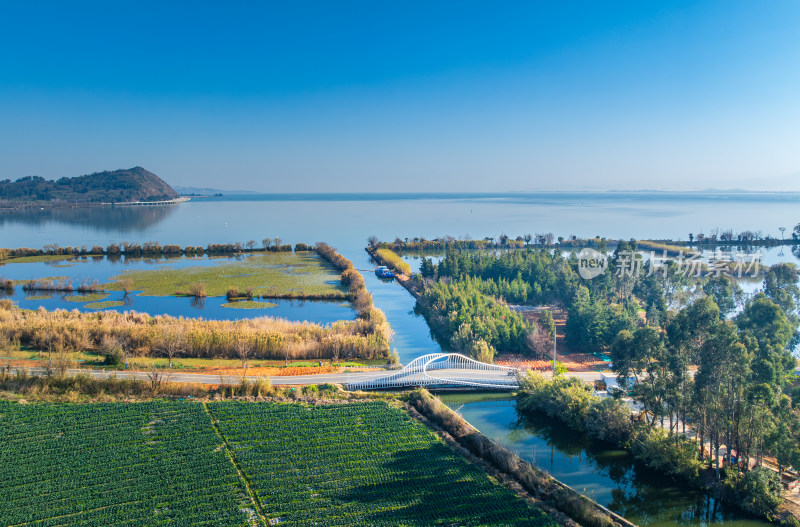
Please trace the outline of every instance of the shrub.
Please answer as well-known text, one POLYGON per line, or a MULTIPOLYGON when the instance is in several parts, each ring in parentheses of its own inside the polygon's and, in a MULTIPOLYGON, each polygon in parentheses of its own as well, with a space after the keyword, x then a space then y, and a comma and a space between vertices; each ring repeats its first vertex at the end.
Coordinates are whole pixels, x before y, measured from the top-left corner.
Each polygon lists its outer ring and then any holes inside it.
POLYGON ((538 411, 543 412, 552 417, 560 419, 573 428, 581 431, 585 430, 585 422, 587 417, 592 396, 589 388, 579 379, 572 377, 558 376, 551 380, 544 377, 541 373, 531 372, 521 379, 521 389, 518 399, 518 407, 524 411, 538 411))
POLYGON ((631 451, 636 459, 651 468, 665 473, 669 475, 679 476, 691 481, 696 480, 702 467, 702 463, 697 459, 697 446, 690 440, 683 437, 670 436, 662 429, 642 429, 634 437, 631 442, 631 451))
POLYGON ((117 348, 104 353, 104 364, 110 366, 121 366, 124 362, 124 355, 121 349, 117 348))
POLYGON ((345 270, 341 273, 340 278, 342 285, 346 286, 351 292, 356 291, 364 287, 365 287, 363 276, 359 272, 353 268, 350 268, 345 270))
POLYGON ((743 473, 730 470, 721 484, 721 488, 726 498, 736 503, 745 510, 752 513, 769 517, 783 501, 782 487, 778 473, 762 466, 743 473))
POLYGON ((10 294, 13 294, 14 288, 14 283, 12 280, 3 278, 4 277, 0 277, 0 290, 2 290, 10 294))
POLYGON ((204 284, 200 283, 195 283, 190 286, 189 292, 190 296, 194 296, 194 297, 199 299, 207 297, 207 292, 204 284))
POLYGON ((271 381, 267 378, 261 377, 257 377, 253 384, 253 393, 256 397, 260 397, 270 395, 272 392, 272 388, 271 381))
POLYGON ((242 296, 236 287, 229 287, 226 293, 226 296, 227 300, 233 300, 231 299, 241 298, 242 296))
POLYGON ((612 398, 604 398, 599 401, 593 400, 588 409, 585 425, 588 434, 599 439, 615 444, 622 444, 630 440, 633 429, 630 410, 621 402, 612 398))

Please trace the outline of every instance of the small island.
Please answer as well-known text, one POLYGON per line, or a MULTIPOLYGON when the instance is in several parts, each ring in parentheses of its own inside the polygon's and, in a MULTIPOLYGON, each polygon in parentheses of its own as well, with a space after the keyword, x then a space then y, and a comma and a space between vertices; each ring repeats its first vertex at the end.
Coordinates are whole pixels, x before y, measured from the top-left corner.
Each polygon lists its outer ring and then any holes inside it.
POLYGON ((139 166, 133 168, 99 172, 76 177, 63 177, 57 180, 47 180, 38 176, 26 176, 13 181, 9 179, 0 180, 0 209, 16 209, 29 207, 56 206, 79 206, 113 204, 141 204, 172 203, 187 200, 160 177, 139 166))

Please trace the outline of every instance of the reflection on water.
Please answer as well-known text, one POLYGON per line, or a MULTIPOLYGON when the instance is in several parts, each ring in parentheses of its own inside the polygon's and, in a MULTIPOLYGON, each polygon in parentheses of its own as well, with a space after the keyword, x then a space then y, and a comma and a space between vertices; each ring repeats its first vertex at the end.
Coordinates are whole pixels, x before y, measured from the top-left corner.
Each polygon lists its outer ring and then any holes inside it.
POLYGON ((670 479, 635 463, 629 453, 604 443, 594 442, 546 416, 519 416, 512 400, 496 400, 476 402, 449 400, 444 401, 455 409, 478 430, 560 480, 637 524, 656 527, 682 525, 703 527, 722 524, 739 527, 765 527, 769 523, 750 518, 742 512, 726 506, 705 494, 678 484, 670 479))
MULTIPOLYGON (((165 206, 108 206, 32 209, 13 212, 0 213, 0 229, 17 227, 21 225, 40 228, 53 224, 61 224, 69 226, 90 227, 99 231, 124 233, 145 231, 157 225, 176 212, 179 206, 173 205, 165 206)), ((78 242, 69 239, 46 241, 30 245, 37 248, 46 243, 58 243, 63 246, 68 246, 78 242)))

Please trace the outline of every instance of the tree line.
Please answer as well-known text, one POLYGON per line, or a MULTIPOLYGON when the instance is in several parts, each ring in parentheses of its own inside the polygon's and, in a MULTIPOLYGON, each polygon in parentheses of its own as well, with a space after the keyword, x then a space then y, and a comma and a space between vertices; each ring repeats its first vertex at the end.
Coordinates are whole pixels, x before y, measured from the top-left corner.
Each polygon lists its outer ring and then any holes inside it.
MULTIPOLYGON (((764 491, 751 500, 751 510, 769 511, 780 497, 770 490, 775 482, 766 469, 753 472, 753 467, 762 467, 767 454, 774 456, 780 468, 800 464, 800 384, 795 376, 797 360, 792 351, 800 344, 800 292, 798 270, 791 264, 778 264, 762 270, 759 292, 746 296, 734 278, 700 267, 702 277, 681 271, 674 260, 659 265, 636 256, 637 241, 620 241, 604 272, 591 280, 580 278, 578 255, 536 248, 501 252, 460 250, 451 246, 438 264, 423 258, 418 279, 424 288, 420 306, 441 341, 453 348, 469 337, 473 343, 484 341, 495 351, 536 354, 536 347, 526 346, 526 335, 542 330, 522 324, 504 302, 536 305, 553 302, 567 309, 566 342, 571 350, 610 354, 614 371, 623 379, 631 378, 630 395, 643 407, 639 455, 662 458, 667 451, 674 459, 673 473, 693 473, 708 466, 724 491, 741 498, 755 485, 764 491), (698 437, 690 442, 684 434, 688 426, 695 429, 698 437), (625 263, 631 272, 619 272, 625 263)), ((553 412, 567 417, 577 428, 601 427, 599 417, 588 424, 591 406, 588 402, 574 419, 561 409, 553 412)), ((560 398, 586 400, 582 389, 566 387, 560 398)), ((598 416, 610 409, 597 407, 598 416)))

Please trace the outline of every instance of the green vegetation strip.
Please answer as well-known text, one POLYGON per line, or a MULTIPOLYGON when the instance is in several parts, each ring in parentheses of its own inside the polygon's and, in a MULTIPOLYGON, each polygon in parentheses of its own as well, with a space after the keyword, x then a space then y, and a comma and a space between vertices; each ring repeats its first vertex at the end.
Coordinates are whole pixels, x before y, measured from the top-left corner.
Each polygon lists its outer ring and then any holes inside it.
POLYGON ((111 278, 118 282, 110 285, 110 289, 121 289, 119 280, 128 279, 133 280, 133 290, 141 290, 144 296, 165 296, 172 295, 179 291, 188 292, 193 285, 202 283, 208 296, 224 296, 231 286, 242 292, 252 287, 254 294, 275 295, 287 294, 296 296, 309 295, 339 295, 345 291, 339 286, 339 273, 331 266, 313 253, 270 252, 250 255, 239 261, 223 260, 220 264, 185 267, 165 267, 161 269, 129 271, 111 278))
POLYGON ((278 307, 278 304, 266 302, 250 301, 236 301, 223 304, 222 303, 222 307, 228 308, 247 309, 262 309, 278 307))
POLYGON ((372 402, 307 407, 295 404, 253 403, 249 404, 221 402, 207 405, 263 507, 266 518, 294 525, 490 525, 556 525, 545 513, 529 506, 506 489, 492 482, 485 472, 470 464, 446 445, 421 423, 410 418, 407 413, 382 402, 372 402))
POLYGON ((42 255, 28 256, 14 257, 2 260, 0 260, 0 264, 23 263, 32 263, 47 262, 71 260, 73 262, 78 262, 81 260, 76 260, 74 255, 42 255))
POLYGON ((123 306, 126 303, 122 301, 102 301, 98 302, 92 302, 85 305, 84 307, 88 309, 93 309, 97 310, 123 306))
POLYGON ((68 295, 64 297, 64 300, 72 302, 76 302, 80 303, 87 302, 98 302, 110 296, 106 293, 90 293, 92 294, 78 295, 68 295))

